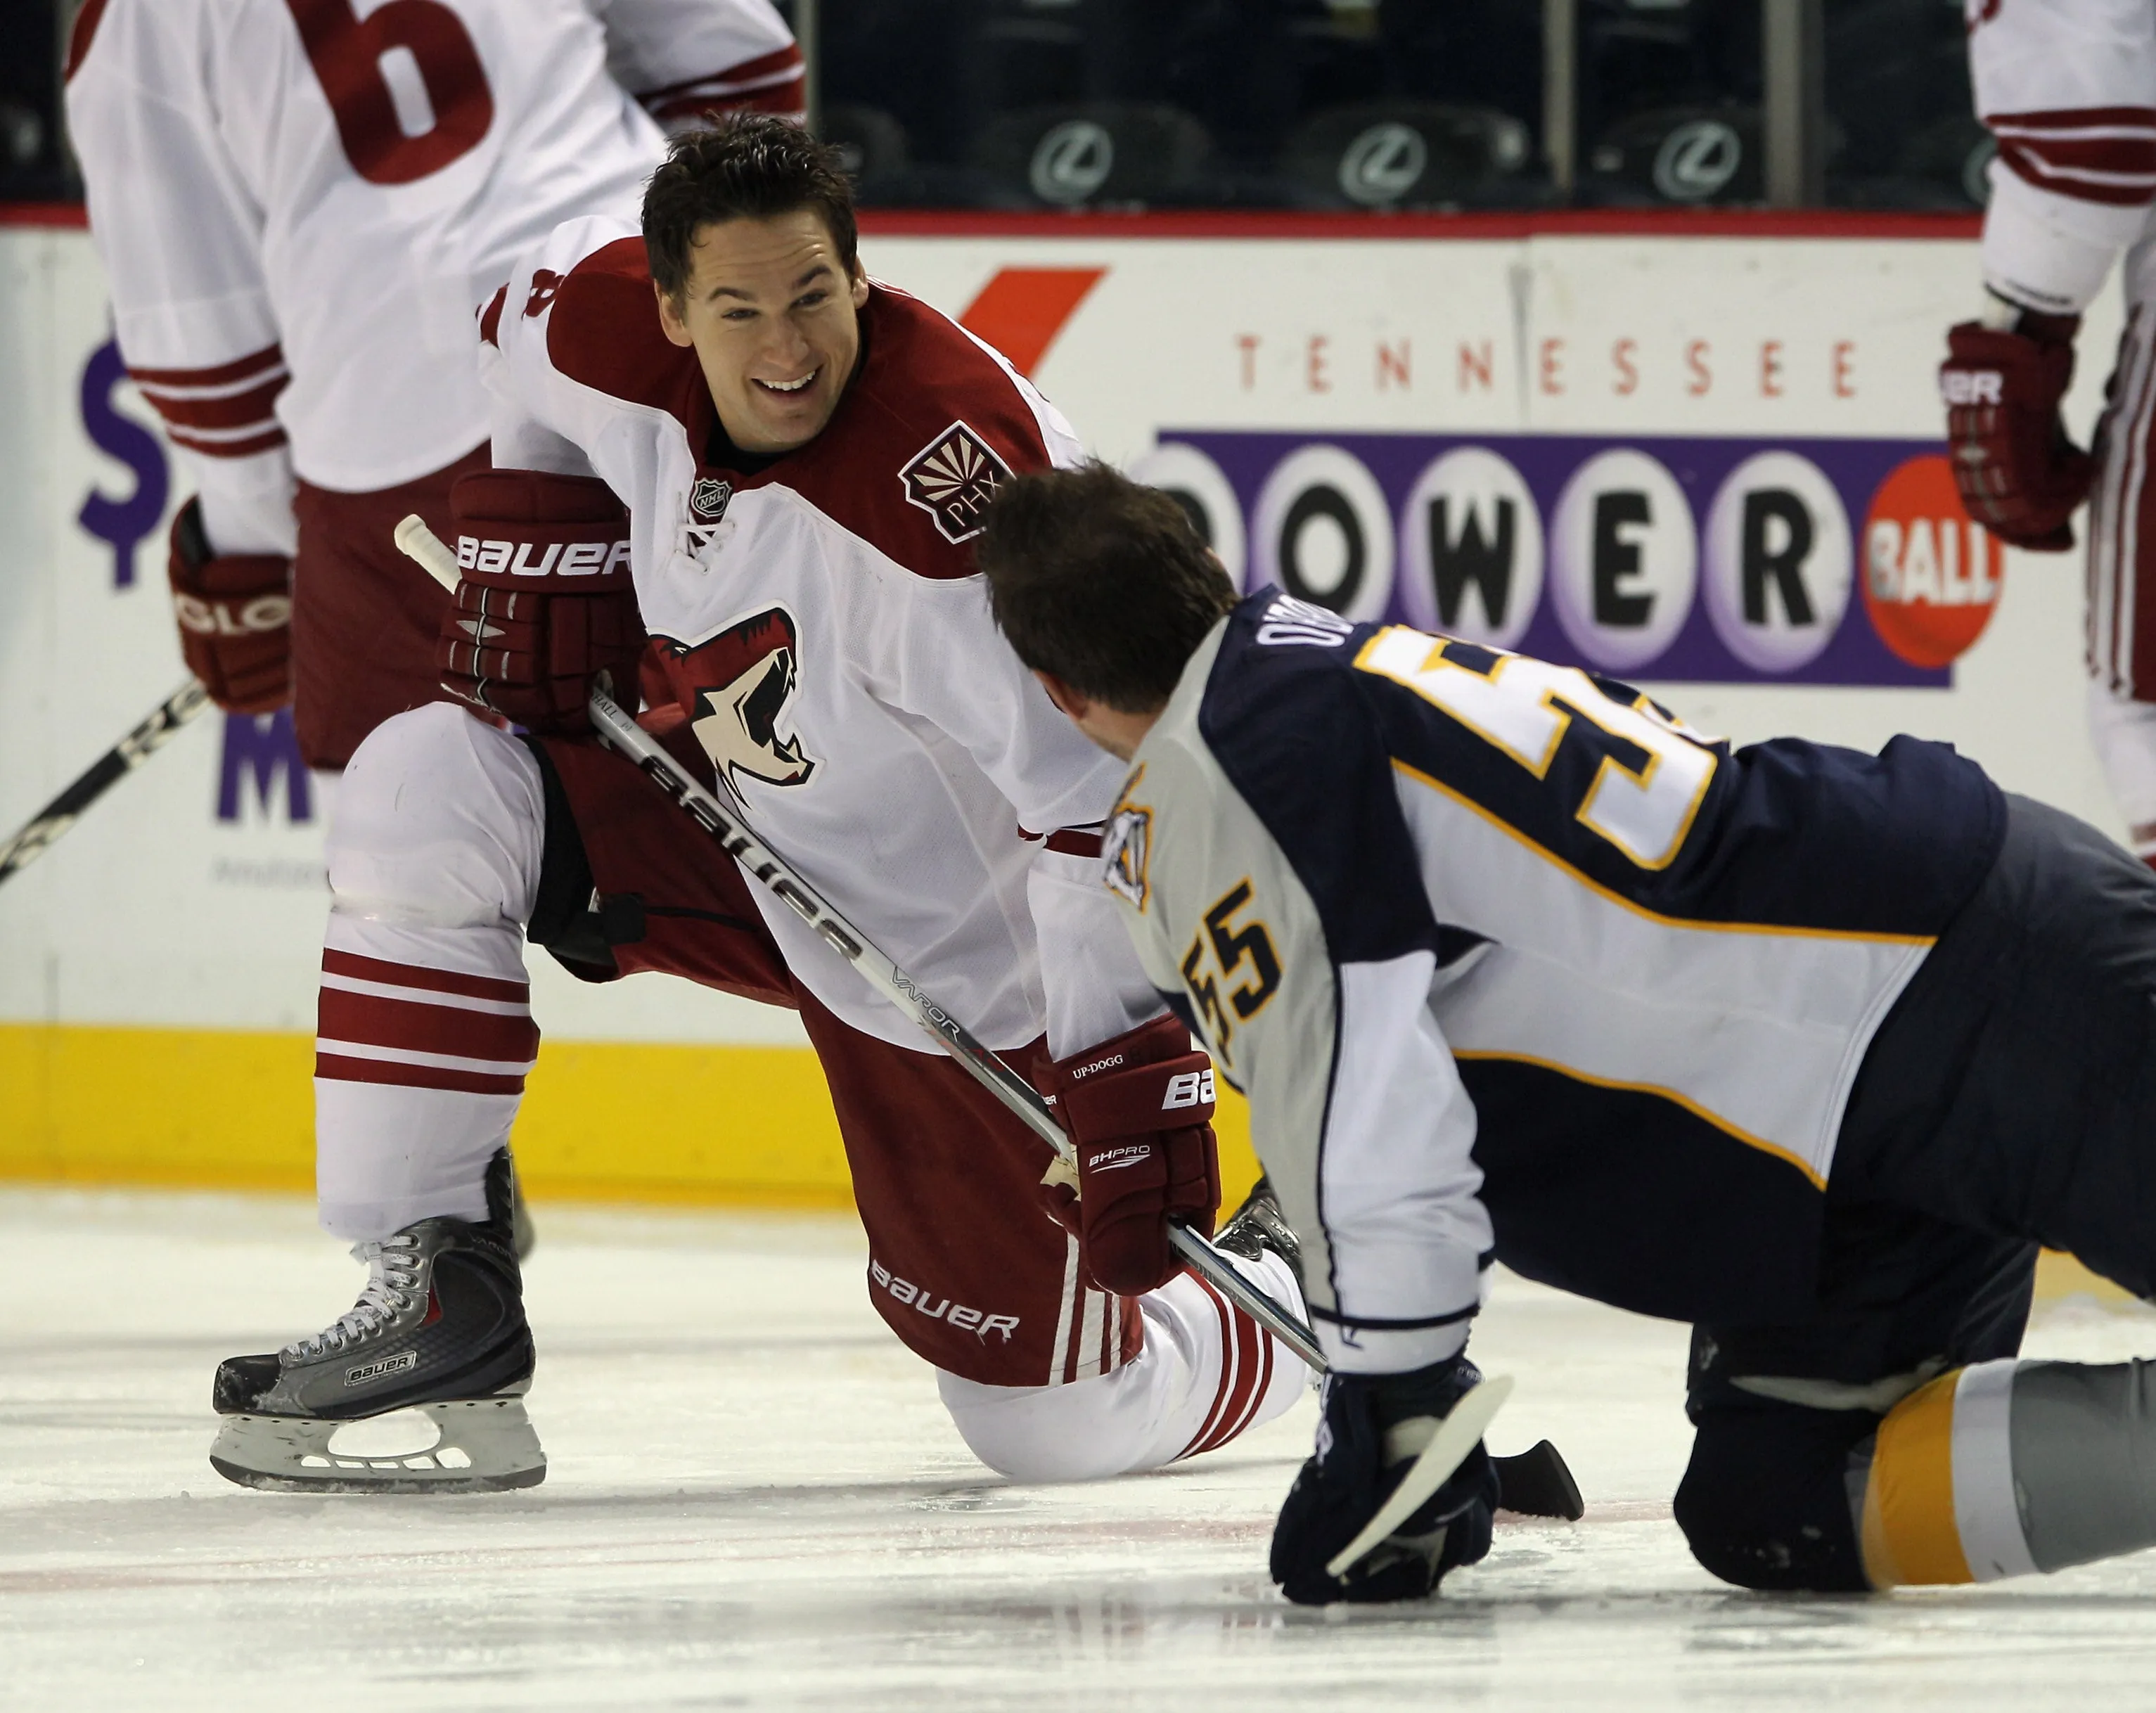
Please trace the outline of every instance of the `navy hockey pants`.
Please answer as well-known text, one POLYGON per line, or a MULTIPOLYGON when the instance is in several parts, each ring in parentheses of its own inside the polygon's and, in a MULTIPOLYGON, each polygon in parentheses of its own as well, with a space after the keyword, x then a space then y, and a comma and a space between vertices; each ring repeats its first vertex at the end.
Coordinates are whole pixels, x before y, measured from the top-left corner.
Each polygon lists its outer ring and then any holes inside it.
POLYGON ((1696 1327, 1686 1403, 1697 1437, 1675 1510, 1697 1557, 1717 1576, 1746 1587, 1858 1591, 1866 1587, 1851 1516, 1873 1435, 1899 1380, 2016 1353, 2026 1321, 2038 1245, 2063 1249, 2141 1297, 2156 1297, 2156 874, 2082 822, 2024 798, 2010 797, 2007 837, 1990 874, 1941 937, 1874 1039, 1852 1094, 1830 1177, 1821 1259, 1822 1313, 1802 1325, 1696 1327), (1738 1382, 1813 1382, 1804 1403, 1770 1398, 1738 1382))

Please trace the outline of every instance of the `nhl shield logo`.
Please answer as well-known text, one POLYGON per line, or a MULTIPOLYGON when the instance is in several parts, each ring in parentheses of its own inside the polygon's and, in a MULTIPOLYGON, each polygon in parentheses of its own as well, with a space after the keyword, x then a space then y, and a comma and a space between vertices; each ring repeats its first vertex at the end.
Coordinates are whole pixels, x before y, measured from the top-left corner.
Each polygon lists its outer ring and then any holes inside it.
POLYGON ((1012 474, 1007 464, 969 425, 959 419, 943 430, 898 474, 907 501, 930 513, 942 536, 954 546, 968 541, 980 532, 984 512, 998 486, 1012 474))
POLYGON ((690 497, 689 507, 691 521, 701 525, 715 525, 722 519, 733 492, 730 483, 721 480, 703 477, 696 481, 690 497))

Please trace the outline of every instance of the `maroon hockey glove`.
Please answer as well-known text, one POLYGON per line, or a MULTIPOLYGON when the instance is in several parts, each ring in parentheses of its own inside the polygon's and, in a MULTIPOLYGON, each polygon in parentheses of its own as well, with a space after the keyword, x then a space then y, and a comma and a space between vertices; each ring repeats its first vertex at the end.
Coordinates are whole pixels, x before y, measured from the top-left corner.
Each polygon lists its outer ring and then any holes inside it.
POLYGON ((1157 1288, 1175 1275, 1182 1264, 1169 1246, 1168 1228, 1172 1220, 1210 1233, 1221 1192, 1214 1136, 1209 1121, 1214 1111, 1214 1074, 1207 1055, 1191 1049, 1188 1032, 1177 1018, 1165 1015, 1055 1064, 1059 1111, 1075 1146, 1077 1185, 1046 1181, 1050 1212, 1081 1238, 1082 1265, 1098 1288, 1132 1295, 1157 1288))
POLYGON ((442 630, 436 658, 445 690, 471 705, 545 733, 588 731, 586 700, 598 674, 609 674, 614 694, 634 711, 638 660, 646 641, 630 577, 629 516, 612 490, 598 480, 521 470, 494 470, 470 474, 457 480, 450 495, 462 579, 442 630))
POLYGON ((2079 318, 2023 312, 2016 331, 1996 331, 1972 321, 1949 330, 1949 357, 1938 372, 1953 474, 1969 516, 2005 541, 2033 551, 2065 551, 2074 545, 2070 517, 2086 497, 2095 477, 2095 461, 2068 439, 2059 411, 2075 367, 2072 340, 2079 318))
POLYGON ((272 711, 290 700, 290 563, 284 555, 216 555, 212 552, 200 520, 199 500, 192 497, 175 515, 171 532, 168 573, 184 660, 219 708, 228 713, 258 714, 272 711))

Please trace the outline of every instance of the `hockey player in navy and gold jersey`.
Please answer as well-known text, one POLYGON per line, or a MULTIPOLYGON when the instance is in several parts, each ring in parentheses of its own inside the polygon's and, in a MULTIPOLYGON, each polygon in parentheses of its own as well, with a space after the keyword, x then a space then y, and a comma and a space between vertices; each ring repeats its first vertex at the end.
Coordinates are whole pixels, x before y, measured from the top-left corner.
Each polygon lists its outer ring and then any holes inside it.
POLYGON ((1395 626, 1356 625, 1269 589, 1240 601, 1171 501, 1101 467, 1022 477, 998 494, 978 553, 1003 629, 1066 715, 1132 767, 1109 833, 1105 874, 1142 962, 1251 1100, 1255 1141, 1286 1215, 1301 1232, 1307 1305, 1332 1367, 1318 1446, 1282 1510, 1272 1572, 1296 1600, 1412 1598, 1486 1550, 1494 1487, 1479 1451, 1373 1557, 1336 1578, 1324 1567, 1370 1518, 1404 1463, 1478 1377, 1464 1350, 1490 1263, 1624 1307, 1694 1323, 1688 1408, 1698 1433, 1676 1514, 1703 1565, 1751 1587, 1836 1590, 1993 1579, 2155 1545, 2156 1366, 2017 1362, 2038 1244, 2063 1248, 2141 1295, 2156 1294, 2156 878, 2082 823, 2001 790, 1948 746, 1897 737, 1876 756, 1788 738, 1732 751, 1626 686, 1569 668, 1395 626))

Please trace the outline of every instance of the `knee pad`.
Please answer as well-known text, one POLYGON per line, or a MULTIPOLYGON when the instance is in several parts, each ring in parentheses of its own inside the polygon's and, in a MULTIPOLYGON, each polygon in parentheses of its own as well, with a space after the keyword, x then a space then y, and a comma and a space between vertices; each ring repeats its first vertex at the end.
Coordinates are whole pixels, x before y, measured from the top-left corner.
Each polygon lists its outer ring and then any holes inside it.
POLYGON ((1045 1484, 1102 1479, 1122 1474, 1142 1460, 1142 1448, 1128 1406, 1145 1401, 1131 1394, 1144 1391, 1144 1377, 1127 1364, 1110 1374, 1054 1387, 1015 1387, 990 1386, 937 1371, 941 1399, 968 1448, 986 1466, 1015 1483, 1045 1484))
POLYGON ((1712 1410, 1701 1418, 1693 1452, 1674 1503, 1675 1518, 1702 1567, 1727 1582, 1753 1589, 1861 1592, 1869 1588, 1856 1536, 1851 1487, 1851 1454, 1873 1434, 1879 1419, 1870 1413, 1789 1408, 1731 1408, 1712 1410))
POLYGON ((538 766, 521 741, 444 701, 395 715, 374 730, 356 750, 340 787, 326 844, 334 911, 396 923, 434 926, 520 926, 530 916, 538 882, 546 818, 538 766))

